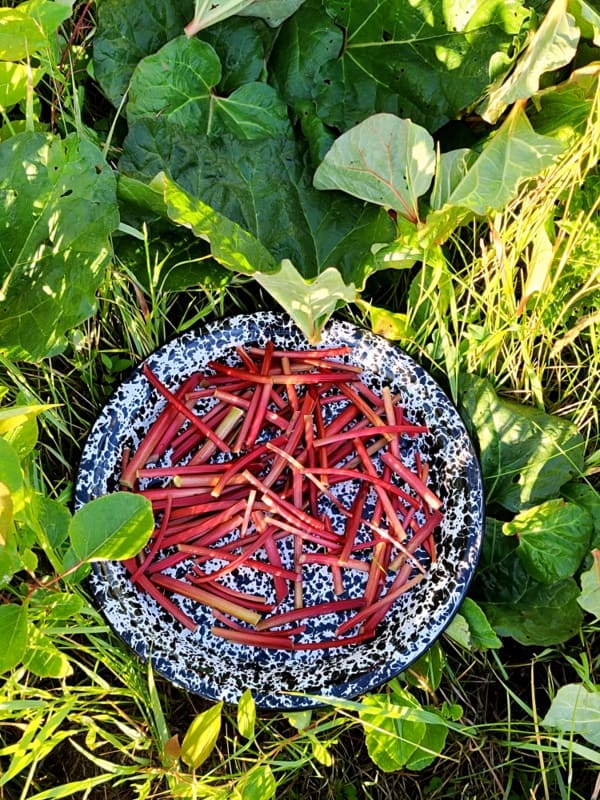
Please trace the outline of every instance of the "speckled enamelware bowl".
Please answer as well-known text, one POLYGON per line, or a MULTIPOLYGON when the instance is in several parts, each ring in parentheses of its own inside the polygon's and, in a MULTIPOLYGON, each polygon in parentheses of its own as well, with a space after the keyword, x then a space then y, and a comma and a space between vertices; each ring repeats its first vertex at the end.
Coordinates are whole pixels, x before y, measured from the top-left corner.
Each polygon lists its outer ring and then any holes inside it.
MULTIPOLYGON (((271 650, 228 642, 211 634, 211 611, 182 597, 179 603, 199 623, 195 632, 185 629, 150 598, 134 589, 119 562, 95 564, 89 583, 93 598, 117 634, 143 659, 151 659, 155 670, 178 686, 210 699, 237 702, 245 689, 250 688, 258 706, 271 709, 301 709, 319 704, 312 696, 351 698, 374 688, 401 672, 428 649, 452 619, 466 592, 478 559, 483 529, 483 490, 480 470, 468 434, 456 410, 434 380, 407 355, 387 341, 347 323, 331 321, 323 331, 322 346, 352 345, 349 361, 363 368, 362 379, 377 391, 384 383, 400 394, 408 421, 429 426, 429 432, 408 443, 404 456, 410 465, 416 445, 430 468, 430 485, 443 501, 444 518, 437 535, 437 559, 422 582, 400 598, 386 616, 374 641, 327 650, 293 651, 271 650)), ((119 467, 124 444, 136 445, 164 404, 138 369, 119 388, 96 421, 83 451, 76 489, 76 507, 118 489, 119 467)), ((301 349, 310 346, 292 321, 284 315, 267 312, 234 317, 208 326, 204 332, 184 334, 150 356, 147 363, 164 383, 176 389, 191 372, 201 369, 209 360, 231 357, 237 344, 264 344, 271 338, 278 348, 301 349)), ((320 600, 332 599, 321 594, 325 583, 317 578, 313 584, 320 600)))

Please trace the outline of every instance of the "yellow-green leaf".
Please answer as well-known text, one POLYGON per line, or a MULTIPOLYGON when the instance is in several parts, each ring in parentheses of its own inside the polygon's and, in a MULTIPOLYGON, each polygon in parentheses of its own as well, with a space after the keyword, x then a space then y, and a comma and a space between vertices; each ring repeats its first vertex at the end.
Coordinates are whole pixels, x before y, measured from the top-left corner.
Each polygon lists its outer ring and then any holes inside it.
POLYGON ((0 481, 0 546, 5 546, 8 538, 9 531, 12 525, 13 515, 13 507, 11 494, 10 490, 6 484, 0 481))
POLYGON ((600 620, 600 549, 595 549, 592 551, 593 563, 589 570, 582 573, 581 578, 581 594, 576 600, 582 608, 600 620))
POLYGON ((220 701, 206 711, 196 716, 187 730, 181 745, 181 757, 184 762, 193 769, 197 769, 211 754, 216 744, 221 728, 221 719, 223 702, 220 701))
POLYGON ((275 778, 269 765, 258 765, 253 768, 245 775, 240 783, 241 795, 241 800, 270 800, 275 794, 277 786, 275 778))
POLYGON ((238 704, 237 715, 237 722, 239 731, 242 736, 247 739, 251 739, 254 737, 256 716, 256 706, 250 689, 246 689, 242 695, 238 704))
POLYGON ((140 495, 119 492, 92 500, 76 512, 69 525, 69 534, 73 551, 78 561, 120 560, 131 557, 137 554, 147 542, 154 528, 154 519, 151 506, 148 500, 140 495))

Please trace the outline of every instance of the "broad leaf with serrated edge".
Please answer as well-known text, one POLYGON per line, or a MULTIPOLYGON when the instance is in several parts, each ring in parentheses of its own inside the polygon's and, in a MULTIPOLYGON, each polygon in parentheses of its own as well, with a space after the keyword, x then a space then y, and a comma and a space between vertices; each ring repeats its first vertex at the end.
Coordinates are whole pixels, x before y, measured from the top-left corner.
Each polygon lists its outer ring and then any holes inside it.
POLYGON ((395 0, 354 0, 348 3, 341 0, 309 0, 283 25, 277 47, 270 62, 274 82, 288 102, 296 108, 304 101, 312 101, 323 122, 344 131, 376 112, 390 112, 424 125, 432 132, 477 101, 489 83, 492 64, 500 56, 510 67, 510 53, 527 27, 529 14, 525 6, 515 0, 466 0, 450 3, 439 0, 416 0, 410 3, 399 3, 395 0))

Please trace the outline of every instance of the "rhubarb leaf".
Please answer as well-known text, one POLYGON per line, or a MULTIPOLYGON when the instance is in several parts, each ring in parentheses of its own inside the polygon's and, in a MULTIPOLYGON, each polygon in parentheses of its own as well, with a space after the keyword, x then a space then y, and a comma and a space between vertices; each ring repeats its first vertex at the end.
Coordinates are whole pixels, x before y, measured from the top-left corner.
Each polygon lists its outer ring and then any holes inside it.
MULTIPOLYGON (((165 172, 188 193, 247 231, 263 245, 277 263, 288 258, 304 278, 313 278, 329 267, 335 267, 342 273, 345 283, 361 287, 370 273, 378 268, 370 249, 374 242, 390 242, 394 235, 394 226, 386 212, 340 193, 331 194, 317 191, 312 185, 312 172, 305 163, 305 154, 301 145, 294 142, 290 127, 285 137, 272 137, 251 141, 229 134, 200 139, 194 148, 189 148, 190 130, 161 119, 143 119, 134 124, 126 141, 120 167, 125 174, 142 181, 150 181, 157 173, 165 172)), ((260 261, 254 265, 255 270, 270 271, 260 261)))
POLYGON ((600 13, 594 5, 584 0, 568 0, 567 7, 569 14, 572 15, 578 27, 580 28, 582 37, 592 40, 594 45, 600 46, 600 13))
POLYGON ((588 551, 592 529, 592 518, 590 513, 580 505, 555 498, 521 512, 503 526, 504 534, 518 538, 517 555, 528 572, 534 579, 543 583, 551 583, 573 575, 579 567, 588 551))
POLYGON ((130 125, 142 116, 159 116, 174 123, 197 127, 205 133, 209 131, 209 116, 211 108, 211 89, 219 82, 221 75, 221 65, 215 50, 206 42, 181 36, 170 41, 155 53, 140 60, 132 75, 127 106, 127 116, 130 125))
POLYGON ((95 295, 111 256, 110 235, 118 225, 115 176, 96 147, 74 135, 61 139, 39 133, 21 133, 0 144, 0 332, 1 350, 15 358, 37 360, 64 346, 64 333, 91 315, 95 307, 95 295))
POLYGON ((339 0, 308 0, 282 27, 277 49, 270 63, 274 81, 286 101, 297 109, 302 102, 313 102, 320 117, 325 123, 344 131, 376 112, 389 112, 411 120, 433 131, 477 101, 489 83, 498 64, 507 69, 514 50, 529 25, 529 10, 518 0, 463 0, 457 3, 448 3, 441 0, 416 0, 410 3, 399 3, 394 0, 354 0, 350 3, 339 0))
POLYGON ((427 217, 420 234, 423 244, 443 243, 457 226, 475 215, 485 215, 491 211, 500 209, 514 197, 523 181, 538 174, 545 168, 551 166, 564 149, 564 145, 552 137, 540 135, 534 131, 521 105, 516 105, 493 136, 486 144, 474 162, 471 156, 466 156, 466 163, 447 164, 456 171, 452 179, 452 192, 448 195, 434 193, 433 210, 427 217))
POLYGON ((478 442, 488 505, 498 504, 511 511, 518 511, 555 497, 561 486, 574 476, 582 473, 584 461, 584 440, 574 425, 565 419, 549 415, 542 411, 498 396, 489 381, 471 376, 463 376, 460 401, 460 408, 471 432, 478 442))
POLYGON ((315 173, 314 184, 317 189, 338 189, 359 198, 395 211, 414 222, 418 219, 418 200, 428 189, 434 174, 435 156, 433 139, 425 129, 409 120, 401 119, 393 115, 384 113, 373 115, 344 134, 336 140, 315 173))
POLYGON ((104 92, 115 106, 119 105, 126 91, 129 81, 138 62, 146 56, 155 52, 172 38, 182 33, 186 23, 193 13, 194 0, 182 0, 176 3, 166 0, 103 0, 98 6, 98 27, 93 41, 94 73, 104 92))
POLYGON ((253 16, 262 18, 272 27, 277 27, 289 17, 302 5, 305 0, 250 0, 252 1, 237 13, 241 16, 253 16))
POLYGON ((567 684, 559 688, 545 717, 540 722, 546 728, 557 729, 570 738, 575 734, 579 734, 595 746, 600 747, 600 690, 596 687, 588 688, 582 684, 567 684))
POLYGON ((235 223, 198 199, 190 195, 164 174, 159 174, 152 183, 152 188, 162 191, 167 213, 175 223, 189 227, 196 236, 210 243, 213 257, 222 265, 231 270, 253 275, 258 269, 266 273, 278 269, 275 260, 258 239, 235 223))
POLYGON ((143 117, 156 117, 195 132, 210 135, 229 130, 246 139, 257 139, 285 134, 289 126, 287 108, 270 85, 257 82, 246 83, 225 97, 219 97, 214 90, 222 76, 220 59, 212 46, 206 42, 181 36, 170 41, 156 53, 141 60, 135 69, 131 80, 127 115, 130 124, 143 117))
POLYGON ((566 13, 567 0, 555 0, 530 40, 526 49, 519 59, 515 68, 506 79, 491 87, 484 102, 479 106, 478 111, 484 119, 491 123, 495 123, 507 107, 519 99, 529 99, 539 89, 541 76, 548 72, 561 68, 570 62, 575 56, 580 33, 572 16, 566 13))
POLYGON ((294 319, 311 343, 319 342, 321 329, 336 309, 353 301, 356 296, 356 287, 345 283, 339 271, 332 267, 328 268, 312 279, 304 279, 290 260, 284 258, 279 271, 266 274, 258 272, 254 277, 280 304, 294 319))
POLYGON ((581 594, 578 600, 579 605, 586 611, 593 615, 595 618, 600 620, 600 549, 594 549, 591 554, 592 558, 592 563, 591 568, 581 574, 581 594))
POLYGON ((270 26, 275 27, 279 25, 292 14, 305 0, 196 0, 194 16, 186 28, 188 35, 193 35, 207 28, 225 20, 236 14, 263 18, 270 26))
POLYGON ((579 588, 573 578, 568 578, 551 584, 540 584, 530 581, 518 600, 505 602, 494 600, 480 603, 491 625, 499 636, 510 636, 522 644, 547 646, 566 641, 577 634, 582 624, 583 614, 578 604, 579 588))

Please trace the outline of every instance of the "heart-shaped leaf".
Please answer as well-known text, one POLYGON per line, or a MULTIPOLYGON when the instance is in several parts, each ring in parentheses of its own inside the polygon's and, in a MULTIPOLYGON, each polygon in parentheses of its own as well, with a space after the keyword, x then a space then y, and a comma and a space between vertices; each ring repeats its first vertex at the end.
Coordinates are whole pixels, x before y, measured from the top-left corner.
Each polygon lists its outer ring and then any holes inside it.
POLYGON ((415 223, 418 219, 418 198, 428 190, 434 173, 435 155, 433 139, 425 129, 406 119, 401 119, 391 114, 382 113, 371 116, 337 139, 315 172, 314 184, 317 189, 338 189, 359 198, 396 211, 415 223))

